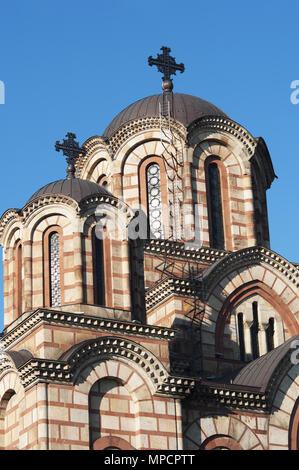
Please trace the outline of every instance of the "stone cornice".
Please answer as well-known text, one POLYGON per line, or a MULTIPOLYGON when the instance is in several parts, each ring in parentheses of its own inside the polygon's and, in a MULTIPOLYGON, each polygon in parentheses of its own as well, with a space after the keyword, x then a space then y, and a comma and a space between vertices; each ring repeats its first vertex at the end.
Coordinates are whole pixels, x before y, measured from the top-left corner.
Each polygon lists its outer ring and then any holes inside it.
POLYGON ((207 382, 199 384, 191 398, 198 402, 198 406, 207 408, 212 407, 234 409, 242 410, 242 409, 266 412, 269 410, 269 403, 267 398, 267 394, 256 390, 243 389, 239 385, 239 387, 222 384, 209 384, 207 382))
POLYGON ((155 326, 104 318, 89 315, 72 313, 47 309, 37 309, 14 327, 10 328, 4 335, 1 340, 4 347, 8 348, 32 331, 32 329, 37 327, 43 323, 67 327, 85 329, 92 331, 105 331, 117 334, 123 334, 127 336, 144 336, 148 338, 156 338, 169 341, 173 339, 176 333, 176 330, 164 327, 155 326))
POLYGON ((95 208, 101 205, 106 204, 110 205, 119 211, 119 214, 125 214, 129 223, 135 216, 135 212, 125 203, 119 199, 111 195, 99 195, 95 194, 97 195, 88 196, 81 200, 79 206, 80 204, 80 210, 82 215, 91 208, 95 208))
POLYGON ((271 250, 263 247, 256 246, 243 249, 239 251, 231 253, 206 270, 203 277, 206 289, 211 290, 213 286, 217 284, 221 278, 223 278, 226 274, 244 266, 249 267, 255 264, 259 264, 262 262, 272 267, 288 279, 288 282, 293 284, 295 288, 299 288, 299 274, 298 269, 294 265, 271 250))
POLYGON ((185 297, 194 297, 195 293, 197 295, 201 288, 201 282, 197 280, 184 279, 180 278, 172 277, 168 277, 158 283, 146 293, 146 308, 148 312, 153 308, 165 301, 169 298, 175 295, 185 297))
MULTIPOLYGON (((110 155, 113 157, 116 153, 119 148, 131 137, 135 136, 139 133, 156 129, 160 131, 161 123, 162 118, 162 124, 165 118, 157 116, 146 116, 146 117, 137 119, 132 121, 128 122, 117 130, 109 139, 107 143, 107 147, 110 155)), ((171 131, 175 134, 181 139, 185 141, 187 133, 185 127, 179 122, 172 118, 170 120, 170 127, 171 131)), ((168 119, 167 121, 167 128, 168 126, 168 119)))
POLYGON ((166 255, 171 258, 175 258, 182 259, 188 261, 193 261, 199 263, 210 265, 214 263, 225 256, 230 253, 226 251, 222 250, 218 250, 208 247, 191 247, 192 243, 177 242, 175 241, 167 240, 151 239, 153 240, 146 241, 144 247, 145 252, 156 255, 166 255))
POLYGON ((188 142, 190 146, 194 145, 193 141, 193 137, 196 131, 200 129, 205 129, 212 130, 216 132, 222 132, 227 133, 231 135, 237 139, 246 149, 249 156, 253 156, 257 146, 258 140, 253 137, 246 129, 239 124, 226 117, 205 116, 205 117, 200 118, 189 125, 188 130, 188 142))

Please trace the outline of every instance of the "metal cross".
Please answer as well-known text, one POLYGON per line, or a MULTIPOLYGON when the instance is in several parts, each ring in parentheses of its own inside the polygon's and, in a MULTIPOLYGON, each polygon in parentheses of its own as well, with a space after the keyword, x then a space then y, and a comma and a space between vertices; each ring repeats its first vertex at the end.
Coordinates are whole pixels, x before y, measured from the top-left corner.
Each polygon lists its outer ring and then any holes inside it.
POLYGON ((176 75, 176 71, 184 72, 185 68, 184 63, 178 64, 176 63, 174 58, 169 55, 171 49, 167 47, 161 46, 162 54, 157 54, 157 58, 155 60, 151 55, 148 59, 149 66, 156 65, 159 72, 164 73, 163 81, 170 80, 170 75, 176 75))
POLYGON ((76 135, 70 132, 66 134, 67 139, 63 140, 62 144, 58 141, 56 141, 55 148, 58 153, 61 149, 63 151, 63 155, 67 157, 66 159, 68 164, 67 171, 67 179, 75 178, 75 162, 76 158, 80 155, 85 155, 87 151, 83 148, 80 148, 79 144, 75 141, 76 135))

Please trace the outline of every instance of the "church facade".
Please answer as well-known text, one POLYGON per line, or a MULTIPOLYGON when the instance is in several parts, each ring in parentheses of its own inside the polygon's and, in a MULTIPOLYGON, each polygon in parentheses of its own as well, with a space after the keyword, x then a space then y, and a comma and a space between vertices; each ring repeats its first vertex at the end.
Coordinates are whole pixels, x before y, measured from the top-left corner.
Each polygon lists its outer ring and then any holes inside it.
POLYGON ((0 241, 3 249, 4 305, 4 330, 1 337, 0 368, 0 448, 27 450, 101 450, 105 449, 138 450, 299 450, 299 266, 271 250, 268 224, 266 194, 276 176, 265 141, 256 137, 214 105, 198 97, 173 92, 171 76, 185 67, 175 63, 167 48, 162 48, 162 54, 148 62, 163 72, 163 93, 139 100, 119 113, 101 136, 92 136, 80 147, 71 133, 55 147, 68 158, 67 177, 48 184, 37 191, 21 209, 8 209, 0 219, 0 241))

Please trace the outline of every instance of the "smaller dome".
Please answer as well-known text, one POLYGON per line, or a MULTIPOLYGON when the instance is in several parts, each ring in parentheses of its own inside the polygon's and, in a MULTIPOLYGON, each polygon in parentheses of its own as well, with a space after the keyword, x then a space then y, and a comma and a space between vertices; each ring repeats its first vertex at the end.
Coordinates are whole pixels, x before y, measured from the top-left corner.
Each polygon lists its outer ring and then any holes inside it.
POLYGON ((66 196, 70 197, 79 203, 83 199, 88 196, 100 194, 101 195, 113 195, 103 187, 93 182, 77 178, 71 178, 69 179, 64 179, 49 183, 41 188, 36 192, 32 196, 28 201, 28 203, 42 196, 57 194, 66 196))

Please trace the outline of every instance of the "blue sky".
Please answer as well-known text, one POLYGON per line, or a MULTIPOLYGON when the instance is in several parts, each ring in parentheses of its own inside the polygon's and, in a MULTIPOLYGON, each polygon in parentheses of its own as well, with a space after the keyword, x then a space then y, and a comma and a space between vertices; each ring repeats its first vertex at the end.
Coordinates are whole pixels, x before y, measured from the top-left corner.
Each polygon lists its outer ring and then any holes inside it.
MULTIPOLYGON (((270 0, 243 2, 234 0, 206 2, 193 0, 178 1, 104 0, 14 0, 2 2, 0 13, 0 79, 5 85, 5 104, 0 106, 0 152, 1 156, 0 213, 11 207, 21 207, 40 186, 65 176, 65 161, 54 149, 54 142, 63 138, 68 131, 74 132, 81 144, 92 135, 101 135, 109 123, 120 110, 140 98, 161 92, 161 74, 147 64, 148 55, 156 56, 163 44, 170 47, 177 61, 185 64, 186 72, 175 77, 175 91, 196 95, 210 101, 225 111, 231 118, 247 128, 255 137, 262 136, 267 143, 278 178, 268 192, 268 198, 271 244, 272 249, 291 261, 299 262, 297 242, 299 226, 298 216, 299 132, 299 106, 291 103, 291 82, 299 79, 299 0, 276 1, 270 0)), ((0 316, 4 309, 0 303, 0 316)))

